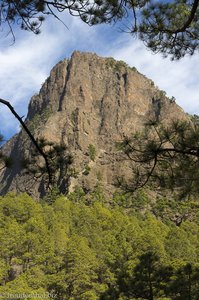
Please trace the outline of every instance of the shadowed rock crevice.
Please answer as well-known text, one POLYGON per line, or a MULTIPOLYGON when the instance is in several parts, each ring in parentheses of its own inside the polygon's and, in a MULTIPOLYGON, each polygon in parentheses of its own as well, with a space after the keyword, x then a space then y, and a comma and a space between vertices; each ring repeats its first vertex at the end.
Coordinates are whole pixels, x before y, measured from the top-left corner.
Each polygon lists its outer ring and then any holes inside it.
POLYGON ((152 98, 152 113, 154 113, 154 117, 156 122, 159 122, 160 121, 161 107, 161 100, 159 99, 152 98))
POLYGON ((62 111, 62 109, 64 98, 67 92, 67 84, 70 77, 70 71, 71 65, 70 61, 67 65, 66 69, 66 73, 64 85, 63 90, 60 97, 58 111, 62 111))

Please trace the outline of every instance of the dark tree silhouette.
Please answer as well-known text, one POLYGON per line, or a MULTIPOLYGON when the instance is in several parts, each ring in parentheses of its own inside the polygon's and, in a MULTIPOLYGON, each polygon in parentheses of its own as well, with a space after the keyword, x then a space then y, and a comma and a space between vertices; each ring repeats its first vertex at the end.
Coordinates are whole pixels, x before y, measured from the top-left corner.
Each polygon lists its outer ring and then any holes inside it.
POLYGON ((172 273, 172 268, 164 266, 160 263, 160 259, 158 255, 152 251, 148 251, 139 257, 139 262, 133 271, 133 277, 131 281, 131 288, 130 290, 133 297, 144 299, 153 300, 157 298, 161 295, 161 292, 164 292, 165 282, 167 285, 170 280, 170 277, 172 273))
POLYGON ((69 152, 65 144, 61 142, 61 143, 57 144, 46 140, 43 137, 36 141, 39 148, 45 156, 46 160, 41 160, 41 156, 36 147, 29 152, 29 157, 22 161, 22 166, 25 172, 33 175, 33 179, 36 182, 43 182, 44 195, 57 191, 58 194, 64 194, 68 191, 68 187, 70 178, 76 176, 74 169, 70 168, 73 161, 72 155, 69 152), (47 159, 48 165, 46 165, 46 161, 47 159), (48 180, 50 176, 50 181, 48 180), (48 171, 47 166, 49 169, 48 171))
POLYGON ((119 144, 125 155, 124 159, 127 159, 132 162, 132 167, 133 177, 131 182, 124 182, 123 178, 118 178, 118 184, 128 191, 134 191, 147 185, 154 188, 160 187, 172 190, 176 189, 182 198, 192 194, 198 194, 199 192, 198 180, 199 172, 199 127, 197 122, 193 123, 191 121, 173 121, 170 125, 165 126, 157 122, 152 121, 146 124, 145 131, 135 133, 131 138, 126 137, 123 142, 119 144))
MULTIPOLYGON (((52 179, 52 174, 49 163, 49 160, 46 154, 43 150, 39 145, 37 141, 32 134, 27 126, 23 120, 17 113, 10 103, 9 102, 5 100, 0 98, 0 103, 1 103, 7 106, 11 112, 19 122, 29 137, 35 147, 40 155, 42 156, 45 162, 46 170, 46 171, 48 175, 48 183, 47 185, 48 187, 52 185, 53 180, 52 179)), ((1 169, 5 168, 6 167, 10 167, 12 163, 11 159, 5 155, 0 152, 0 163, 2 164, 1 169)), ((1 141, 3 137, 1 135, 1 141)))
POLYGON ((75 1, 71 0, 59 1, 32 0, 18 1, 7 1, 0 1, 0 28, 6 28, 14 36, 13 25, 20 25, 21 29, 32 31, 36 34, 40 33, 41 26, 46 17, 50 15, 60 20, 60 13, 67 11, 73 16, 77 16, 81 18, 83 22, 92 25, 115 22, 126 19, 126 28, 128 32, 139 37, 144 42, 146 46, 154 52, 161 52, 165 55, 170 55, 175 59, 179 59, 186 54, 192 55, 198 49, 199 41, 199 0, 190 1, 188 0, 159 1, 143 0, 108 0, 104 1, 100 0, 81 0, 75 1))

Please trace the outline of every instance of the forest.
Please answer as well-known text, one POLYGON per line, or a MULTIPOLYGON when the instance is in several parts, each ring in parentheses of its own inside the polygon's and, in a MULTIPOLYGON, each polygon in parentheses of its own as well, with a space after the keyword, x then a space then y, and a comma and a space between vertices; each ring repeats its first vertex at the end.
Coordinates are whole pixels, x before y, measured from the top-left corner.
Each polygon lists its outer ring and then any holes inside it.
POLYGON ((146 193, 142 191, 133 196, 116 194, 110 199, 104 196, 99 187, 89 197, 80 189, 66 196, 53 194, 49 199, 41 199, 38 203, 26 194, 17 195, 10 193, 0 199, 0 297, 8 299, 36 299, 40 298, 57 299, 80 299, 84 300, 105 299, 150 299, 173 299, 199 299, 199 238, 198 234, 199 228, 197 205, 194 201, 180 203, 175 201, 171 202, 165 198, 160 198, 155 203, 151 203, 146 193), (177 209, 183 213, 191 211, 191 215, 180 223, 174 222, 172 218, 175 214, 175 205, 179 205, 177 209), (145 208, 150 206, 150 210, 145 208))

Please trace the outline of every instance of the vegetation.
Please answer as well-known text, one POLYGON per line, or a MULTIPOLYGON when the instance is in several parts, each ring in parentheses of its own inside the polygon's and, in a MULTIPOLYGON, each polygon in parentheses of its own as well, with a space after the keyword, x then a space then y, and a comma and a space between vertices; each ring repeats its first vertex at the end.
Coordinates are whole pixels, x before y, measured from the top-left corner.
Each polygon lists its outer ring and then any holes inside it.
POLYGON ((122 150, 124 154, 124 159, 128 158, 132 163, 132 173, 133 173, 131 182, 124 182, 123 178, 118 178, 119 185, 129 191, 133 191, 147 185, 153 190, 159 188, 165 189, 169 192, 176 192, 181 199, 191 195, 198 195, 199 189, 198 182, 199 145, 199 128, 196 116, 192 118, 193 123, 187 119, 187 121, 174 121, 170 124, 166 125, 160 124, 159 120, 149 121, 146 125, 144 131, 135 133, 132 137, 126 137, 122 143, 119 143, 119 150, 122 150))
POLYGON ((47 160, 48 164, 48 169, 47 169, 46 163, 41 157, 38 153, 35 148, 31 149, 29 156, 25 158, 22 162, 22 168, 26 175, 31 174, 31 180, 32 180, 41 184, 40 188, 42 188, 44 194, 46 194, 54 188, 57 188, 60 193, 66 193, 68 188, 68 182, 71 177, 77 177, 78 173, 75 169, 70 166, 73 162, 73 157, 69 152, 66 146, 63 142, 59 143, 59 144, 47 141, 43 137, 37 140, 38 145, 44 154, 47 160))
MULTIPOLYGON (((106 63, 107 67, 115 68, 113 69, 118 72, 123 68, 127 69, 127 68, 131 69, 127 64, 123 61, 122 60, 118 61, 111 57, 110 57, 106 59, 106 63)), ((133 71, 134 69, 132 67, 133 71)))
POLYGON ((97 153, 95 146, 91 144, 89 144, 88 149, 88 154, 91 160, 94 161, 95 161, 95 160, 97 153))
POLYGON ((154 52, 161 52, 165 55, 170 54, 173 58, 178 59, 182 57, 186 54, 192 55, 198 49, 199 33, 199 0, 192 1, 184 0, 162 1, 140 0, 136 1, 110 0, 103 1, 99 0, 91 1, 86 0, 76 1, 44 1, 46 0, 38 1, 29 0, 23 1, 7 1, 1 1, 0 6, 0 25, 1 29, 7 28, 8 32, 11 32, 14 39, 14 25, 17 24, 24 30, 32 31, 36 34, 40 33, 40 29, 43 22, 49 14, 60 20, 58 13, 67 11, 73 16, 79 16, 85 24, 94 25, 104 23, 110 23, 120 21, 126 18, 130 23, 127 27, 127 32, 137 35, 145 44, 149 48, 154 52))
MULTIPOLYGON (((43 158, 45 162, 45 166, 46 172, 48 175, 48 183, 49 185, 52 184, 52 176, 49 164, 48 158, 46 154, 40 146, 38 142, 33 135, 29 129, 27 125, 23 120, 23 117, 20 117, 13 107, 10 103, 8 103, 10 102, 0 98, 0 103, 1 103, 8 107, 11 112, 19 122, 23 129, 30 139, 38 154, 43 158)), ((10 164, 10 157, 4 155, 0 148, 0 168, 3 169, 10 166, 12 162, 12 160, 10 164)), ((3 138, 1 134, 0 139, 0 143, 1 143, 3 138)))
POLYGON ((83 171, 83 175, 87 176, 88 175, 89 175, 91 169, 89 165, 87 164, 84 169, 83 171))
POLYGON ((199 238, 198 234, 199 228, 198 217, 194 223, 187 220, 182 223, 180 227, 176 226, 171 221, 165 224, 148 212, 144 214, 123 209, 114 202, 110 205, 100 201, 98 194, 86 195, 81 190, 68 196, 56 196, 50 206, 43 202, 36 202, 25 194, 18 195, 10 194, 0 198, 0 293, 4 295, 13 294, 25 294, 24 299, 33 298, 33 294, 40 294, 48 293, 50 299, 149 299, 190 299, 197 300, 199 293, 199 258, 198 254, 199 244, 199 238))
POLYGON ((48 107, 44 109, 43 110, 41 113, 38 113, 29 121, 28 126, 29 129, 32 134, 34 134, 35 130, 40 126, 44 124, 52 114, 52 109, 49 107, 48 107))

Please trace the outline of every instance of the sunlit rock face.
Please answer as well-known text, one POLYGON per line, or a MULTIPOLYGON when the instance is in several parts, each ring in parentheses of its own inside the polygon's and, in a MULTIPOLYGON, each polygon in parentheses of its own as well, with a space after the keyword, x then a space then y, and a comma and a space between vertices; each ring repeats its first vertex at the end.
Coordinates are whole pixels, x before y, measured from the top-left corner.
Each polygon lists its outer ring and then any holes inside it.
MULTIPOLYGON (((167 98, 164 93, 157 88, 152 81, 141 74, 134 68, 130 68, 123 62, 118 62, 111 58, 102 58, 90 53, 74 52, 71 58, 63 60, 56 65, 43 85, 38 95, 34 95, 30 102, 26 123, 36 138, 42 137, 53 143, 64 143, 73 157, 72 169, 76 172, 75 179, 72 175, 64 192, 71 191, 77 186, 81 186, 87 191, 92 190, 95 186, 100 184, 107 193, 113 193, 115 189, 115 181, 117 177, 123 175, 129 179, 131 175, 131 169, 128 161, 121 161, 121 154, 116 148, 116 143, 135 132, 140 130, 147 121, 153 119, 168 123, 172 120, 179 119, 187 119, 186 113, 173 101, 167 98), (95 158, 91 157, 90 148, 95 149, 95 158)), ((32 174, 25 174, 21 164, 24 158, 30 157, 30 150, 33 146, 23 130, 4 146, 4 151, 13 157, 14 164, 12 168, 1 171, 1 195, 13 189, 18 192, 26 192, 37 198, 44 193, 42 178, 34 180, 32 174)))

